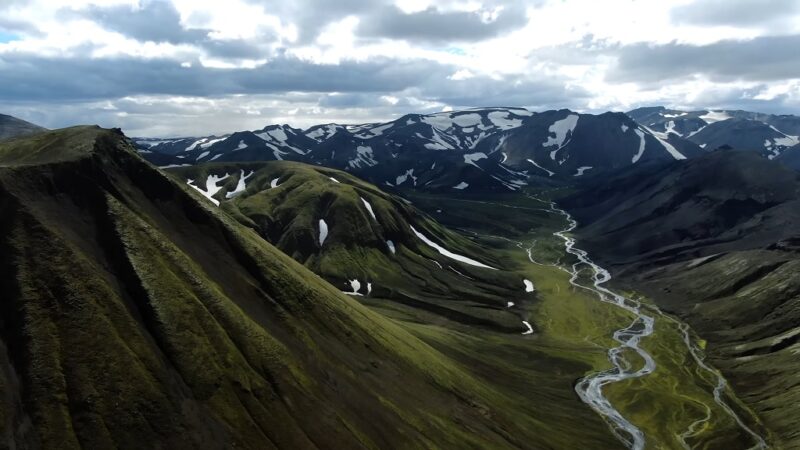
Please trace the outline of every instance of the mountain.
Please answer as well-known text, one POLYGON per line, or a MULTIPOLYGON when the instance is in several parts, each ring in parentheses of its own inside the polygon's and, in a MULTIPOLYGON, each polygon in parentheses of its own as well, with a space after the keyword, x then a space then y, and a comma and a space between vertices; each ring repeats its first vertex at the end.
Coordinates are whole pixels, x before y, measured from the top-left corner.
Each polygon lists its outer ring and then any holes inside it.
POLYGON ((519 277, 504 270, 494 270, 505 265, 495 255, 443 227, 402 198, 388 194, 346 172, 288 161, 274 161, 263 163, 215 163, 169 169, 176 178, 202 192, 245 225, 284 252, 345 292, 360 296, 376 297, 408 303, 455 320, 515 330, 520 322, 511 316, 485 319, 485 305, 502 305, 518 293, 519 277), (461 301, 443 301, 445 297, 461 301))
MULTIPOLYGON (((303 226, 286 222, 275 193, 298 196, 288 202, 304 202, 302 177, 316 185, 324 173, 287 163, 253 169, 243 191, 227 188, 222 192, 242 195, 242 202, 211 202, 212 195, 146 163, 120 131, 78 126, 0 143, 0 382, 0 436, 9 448, 308 448, 451 447, 462 448, 580 447, 615 448, 620 446, 604 422, 575 396, 571 383, 594 368, 594 344, 586 338, 538 341, 519 332, 485 330, 378 303, 385 315, 366 305, 370 298, 345 295, 263 239, 278 225, 278 244, 289 246, 294 233, 299 256, 306 253, 303 226), (263 192, 257 178, 279 175, 277 192, 263 192), (259 214, 272 215, 272 221, 255 222, 259 214)), ((358 202, 353 197, 367 195, 380 222, 372 236, 394 236, 392 224, 403 216, 426 228, 428 240, 497 265, 499 261, 411 210, 338 172, 342 191, 328 190, 323 199, 358 202)), ((348 205, 331 209, 329 237, 332 249, 346 245, 340 215, 365 213, 348 205)), ((398 257, 414 260, 421 254, 471 270, 432 252, 424 241, 397 245, 398 257)), ((506 299, 474 306, 489 315, 514 317, 523 311, 506 305, 506 299)), ((321 207, 322 203, 297 211, 302 215, 321 207)), ((526 295, 519 277, 517 301, 526 295)), ((376 294, 383 282, 375 278, 376 294)))
POLYGON ((46 130, 44 128, 14 117, 12 116, 0 114, 0 140, 3 140, 37 133, 46 130))
POLYGON ((284 160, 293 160, 345 170, 378 185, 444 192, 473 191, 518 191, 533 178, 545 183, 628 166, 640 161, 679 159, 704 153, 697 145, 676 136, 667 136, 642 128, 622 113, 610 113, 599 115, 579 114, 566 110, 535 113, 519 108, 481 108, 461 111, 422 115, 410 114, 390 122, 355 125, 324 124, 301 130, 286 126, 268 126, 261 130, 238 132, 228 136, 171 140, 136 140, 144 157, 161 166, 191 165, 206 162, 284 160))
POLYGON ((800 286, 797 275, 800 271, 800 175, 750 152, 713 152, 700 158, 665 165, 643 166, 634 171, 623 172, 591 185, 560 201, 582 225, 577 232, 583 247, 592 251, 619 276, 623 285, 647 295, 663 309, 684 318, 708 343, 707 350, 742 398, 761 414, 768 426, 778 433, 787 449, 800 445, 800 435, 796 425, 796 406, 800 398, 797 324, 800 319, 800 286))
POLYGON ((656 107, 644 107, 628 112, 629 116, 642 125, 656 132, 683 137, 708 151, 724 148, 756 151, 772 160, 789 148, 800 143, 800 117, 789 115, 774 115, 736 110, 702 111, 685 111, 656 107))
POLYGON ((776 160, 785 165, 796 170, 800 171, 800 144, 799 144, 783 152, 776 160))

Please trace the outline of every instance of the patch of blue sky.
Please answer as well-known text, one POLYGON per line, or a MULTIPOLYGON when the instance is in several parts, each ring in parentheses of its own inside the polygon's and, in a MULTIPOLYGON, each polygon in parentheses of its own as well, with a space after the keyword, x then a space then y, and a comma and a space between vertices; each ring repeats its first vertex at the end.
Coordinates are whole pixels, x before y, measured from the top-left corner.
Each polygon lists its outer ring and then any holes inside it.
POLYGON ((18 40, 20 39, 20 36, 0 30, 0 43, 6 43, 18 40))

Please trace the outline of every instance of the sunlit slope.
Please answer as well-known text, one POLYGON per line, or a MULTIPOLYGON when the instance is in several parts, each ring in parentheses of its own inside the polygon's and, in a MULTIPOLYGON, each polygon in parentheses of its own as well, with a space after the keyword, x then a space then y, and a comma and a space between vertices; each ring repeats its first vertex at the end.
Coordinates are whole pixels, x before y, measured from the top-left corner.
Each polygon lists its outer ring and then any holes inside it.
POLYGON ((567 441, 580 447, 617 445, 599 420, 568 395, 561 410, 541 410, 538 398, 515 398, 404 329, 346 296, 183 185, 138 158, 121 135, 101 129, 83 127, 41 134, 27 141, 0 145, 0 343, 0 385, 4 394, 0 407, 3 441, 11 447, 87 448, 390 448, 561 448, 567 441))

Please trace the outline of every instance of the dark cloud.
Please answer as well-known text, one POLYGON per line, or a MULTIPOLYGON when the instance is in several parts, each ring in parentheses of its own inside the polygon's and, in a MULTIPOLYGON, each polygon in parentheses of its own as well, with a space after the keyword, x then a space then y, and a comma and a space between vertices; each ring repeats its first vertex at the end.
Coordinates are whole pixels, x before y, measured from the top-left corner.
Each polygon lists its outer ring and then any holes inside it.
POLYGON ((691 3, 674 8, 671 12, 671 20, 676 23, 683 23, 695 25, 718 25, 743 26, 747 27, 767 25, 776 22, 782 22, 786 20, 797 20, 792 15, 800 11, 800 0, 697 0, 691 3))
POLYGON ((262 45, 277 41, 277 36, 273 34, 263 34, 254 40, 222 40, 209 38, 209 29, 187 29, 182 25, 179 13, 170 2, 163 0, 150 0, 142 3, 140 7, 128 6, 100 7, 94 6, 81 10, 64 10, 60 13, 65 17, 78 16, 91 20, 108 30, 116 32, 141 42, 165 42, 173 44, 190 44, 203 49, 208 55, 223 59, 258 59, 266 57, 267 51, 262 45))
POLYGON ((407 14, 394 6, 385 6, 373 14, 362 17, 358 30, 359 35, 366 37, 377 37, 435 43, 466 41, 474 42, 497 36, 512 31, 525 25, 528 21, 522 5, 507 5, 493 21, 484 21, 478 12, 442 12, 434 7, 419 12, 407 14))
POLYGON ((171 3, 163 0, 144 1, 140 8, 125 5, 109 7, 102 7, 92 6, 83 10, 64 10, 61 14, 69 15, 76 14, 93 21, 105 28, 111 30, 140 41, 166 42, 174 44, 193 43, 205 40, 210 30, 194 29, 184 29, 181 23, 179 13, 171 3))
POLYGON ((607 76, 608 81, 621 82, 655 83, 669 80, 690 78, 697 75, 705 76, 715 81, 771 81, 797 78, 800 74, 800 35, 761 37, 744 41, 735 41, 729 40, 701 46, 673 43, 662 45, 639 44, 617 48, 618 64, 607 76))
POLYGON ((580 87, 568 87, 559 79, 539 77, 520 78, 516 77, 498 80, 487 77, 476 77, 466 80, 437 83, 435 86, 427 86, 423 96, 429 99, 457 107, 490 106, 529 106, 535 108, 556 108, 564 106, 574 107, 585 102, 591 96, 588 91, 580 87))
POLYGON ((0 70, 0 100, 82 100, 116 98, 132 95, 157 95, 206 96, 284 92, 393 92, 424 84, 429 77, 445 78, 453 69, 423 60, 405 61, 377 59, 366 62, 343 62, 337 65, 327 64, 315 64, 288 57, 278 58, 254 69, 215 69, 202 67, 197 64, 190 68, 181 67, 176 61, 159 59, 143 60, 128 58, 91 59, 87 58, 56 59, 25 55, 0 56, 0 67, 11 66, 14 70, 0 70))

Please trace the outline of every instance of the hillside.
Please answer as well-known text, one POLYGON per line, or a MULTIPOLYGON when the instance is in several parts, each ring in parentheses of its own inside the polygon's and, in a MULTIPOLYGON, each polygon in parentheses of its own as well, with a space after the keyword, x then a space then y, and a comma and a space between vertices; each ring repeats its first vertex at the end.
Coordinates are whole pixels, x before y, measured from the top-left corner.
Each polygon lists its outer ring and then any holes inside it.
POLYGON ((0 409, 2 441, 15 448, 198 448, 379 448, 405 446, 500 448, 576 445, 612 448, 619 446, 604 423, 572 394, 570 382, 590 368, 591 352, 574 358, 530 345, 519 331, 489 334, 483 340, 472 340, 469 332, 422 330, 378 314, 316 276, 190 188, 143 162, 121 134, 89 126, 50 132, 0 145, 0 286, 3 300, 0 327, 0 383, 5 394, 0 409))
POLYGON ((683 318, 708 342, 708 351, 742 398, 763 415, 766 424, 779 434, 788 449, 800 444, 794 413, 800 394, 797 357, 797 324, 800 319, 800 286, 796 280, 800 264, 800 180, 798 174, 754 154, 730 151, 713 153, 697 159, 620 174, 561 200, 581 224, 578 235, 584 246, 592 251, 621 278, 621 283, 649 296, 662 308, 683 318))
POLYGON ((486 306, 505 307, 507 301, 519 293, 520 278, 508 271, 494 253, 443 227, 398 196, 391 195, 342 171, 286 161, 263 163, 214 163, 168 170, 183 182, 189 182, 209 194, 209 189, 218 190, 210 197, 220 203, 220 207, 275 246, 344 291, 358 296, 376 296, 414 305, 468 323, 492 324, 512 329, 519 326, 519 320, 511 322, 512 316, 487 318, 486 306))
POLYGON ((777 158, 777 162, 778 161, 786 166, 794 169, 800 171, 800 144, 799 144, 791 148, 786 151, 777 158))
POLYGON ((41 127, 9 115, 0 114, 0 140, 2 140, 34 134, 46 130, 41 127))

